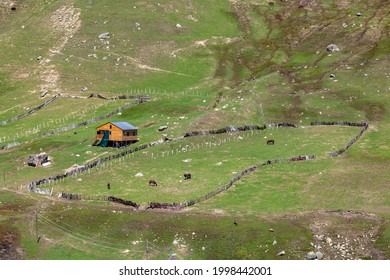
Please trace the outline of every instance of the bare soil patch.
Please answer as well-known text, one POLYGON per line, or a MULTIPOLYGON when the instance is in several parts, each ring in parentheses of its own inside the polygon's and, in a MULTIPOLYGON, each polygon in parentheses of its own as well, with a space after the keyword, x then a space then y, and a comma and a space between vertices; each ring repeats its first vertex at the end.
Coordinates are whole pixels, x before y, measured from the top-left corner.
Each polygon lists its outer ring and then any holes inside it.
POLYGON ((377 249, 375 246, 383 222, 380 218, 373 214, 362 213, 351 211, 318 211, 307 214, 303 214, 299 216, 290 216, 289 219, 296 220, 313 233, 312 251, 323 253, 324 259, 331 260, 342 260, 371 259, 378 260, 385 259, 384 253, 377 249))
POLYGON ((19 260, 24 259, 23 254, 23 250, 19 247, 20 239, 18 233, 9 226, 5 224, 0 224, 0 260, 19 260))

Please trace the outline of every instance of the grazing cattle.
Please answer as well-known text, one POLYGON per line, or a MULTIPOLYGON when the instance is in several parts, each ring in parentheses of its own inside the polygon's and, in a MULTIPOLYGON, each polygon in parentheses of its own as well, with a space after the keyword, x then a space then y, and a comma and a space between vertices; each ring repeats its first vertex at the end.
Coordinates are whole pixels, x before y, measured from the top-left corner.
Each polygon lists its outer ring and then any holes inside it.
POLYGON ((157 186, 157 184, 155 180, 149 180, 149 186, 157 186))
POLYGON ((275 143, 276 142, 272 139, 268 140, 267 141, 267 145, 274 145, 275 143))
POLYGON ((191 178, 191 173, 187 172, 185 173, 184 174, 184 180, 192 179, 191 178))

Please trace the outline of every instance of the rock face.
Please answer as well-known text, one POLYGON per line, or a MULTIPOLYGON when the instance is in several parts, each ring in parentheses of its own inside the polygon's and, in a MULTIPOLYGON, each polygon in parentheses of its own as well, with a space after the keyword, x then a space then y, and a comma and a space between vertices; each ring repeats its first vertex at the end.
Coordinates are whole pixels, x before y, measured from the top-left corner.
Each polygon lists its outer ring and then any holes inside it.
POLYGON ((334 44, 331 44, 327 46, 327 51, 330 52, 336 52, 340 51, 339 47, 338 46, 334 44))

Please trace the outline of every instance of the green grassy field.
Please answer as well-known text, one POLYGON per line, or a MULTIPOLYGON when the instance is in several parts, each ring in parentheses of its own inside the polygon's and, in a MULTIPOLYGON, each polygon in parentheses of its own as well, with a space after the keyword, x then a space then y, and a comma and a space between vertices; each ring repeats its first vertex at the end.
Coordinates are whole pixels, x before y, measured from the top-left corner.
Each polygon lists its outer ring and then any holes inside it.
POLYGON ((309 243, 321 244, 326 259, 390 259, 389 236, 390 207, 388 166, 390 162, 389 89, 389 8, 385 0, 363 1, 275 1, 273 6, 267 1, 157 1, 26 0, 17 2, 17 11, 11 11, 8 0, 0 3, 0 122, 24 114, 60 93, 59 98, 35 113, 0 127, 0 167, 2 188, 0 194, 0 244, 12 244, 3 259, 167 259, 171 248, 180 259, 279 259, 278 252, 286 250, 285 259, 304 259, 307 252, 318 249, 309 243), (246 168, 270 159, 315 154, 318 160, 264 166, 245 176, 226 191, 182 211, 142 211, 100 200, 71 201, 30 193, 23 187, 33 181, 60 174, 75 164, 83 165, 124 150, 94 147, 95 128, 109 121, 126 121, 139 128, 140 140, 129 149, 167 137, 173 140, 106 163, 81 174, 40 186, 56 193, 65 192, 94 196, 117 196, 144 205, 150 202, 183 202, 200 197, 226 184, 246 168), (259 125, 288 121, 302 127, 180 138, 185 132, 218 129, 230 126, 259 125), (105 115, 131 103, 131 99, 108 100, 88 98, 92 94, 100 94, 108 98, 124 95, 149 95, 151 101, 135 105, 108 118, 49 136, 45 133, 105 115), (368 122, 369 128, 347 152, 336 158, 327 158, 327 153, 343 148, 358 132, 359 128, 332 126, 309 127, 311 121, 335 121, 368 122), (344 254, 316 239, 315 234, 336 239, 341 236, 357 240, 351 255, 344 254), (52 158, 52 165, 46 168, 33 168, 26 165, 28 156, 46 151, 52 158), (41 241, 36 244, 35 209, 40 209, 39 222, 41 241), (145 253, 146 239, 154 249, 148 257, 145 253), (339 51, 327 52, 328 44, 337 44, 339 51), (184 171, 192 172, 192 180, 183 180, 184 171), (148 187, 148 179, 155 179, 160 186, 148 187), (111 33, 108 39, 97 38, 104 31, 111 33), (2 147, 15 142, 20 144, 10 149, 2 147), (275 145, 266 145, 267 139, 275 139, 275 145), (158 127, 168 125, 167 131, 159 132, 158 127))

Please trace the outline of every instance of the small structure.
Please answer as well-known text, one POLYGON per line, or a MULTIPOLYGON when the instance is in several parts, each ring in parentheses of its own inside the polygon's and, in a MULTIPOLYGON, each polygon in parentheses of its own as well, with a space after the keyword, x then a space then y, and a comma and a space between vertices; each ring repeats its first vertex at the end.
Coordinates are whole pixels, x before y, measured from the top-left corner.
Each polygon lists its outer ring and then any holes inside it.
POLYGON ((33 155, 29 156, 28 161, 29 162, 27 162, 29 166, 40 167, 46 163, 50 162, 50 157, 45 153, 39 153, 41 154, 33 155))
POLYGON ((138 128, 133 126, 126 122, 109 122, 96 128, 96 138, 93 144, 94 146, 109 147, 122 147, 138 141, 138 128))

